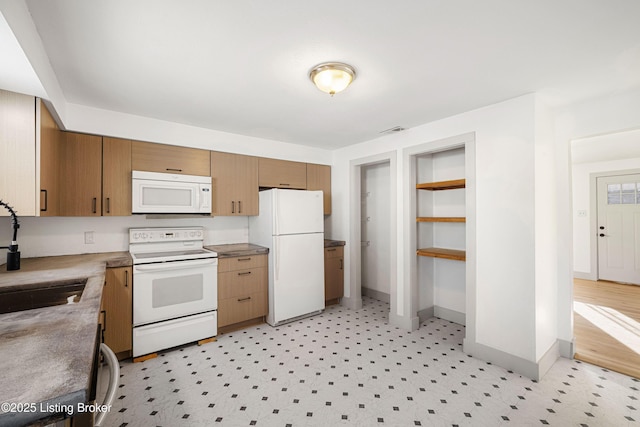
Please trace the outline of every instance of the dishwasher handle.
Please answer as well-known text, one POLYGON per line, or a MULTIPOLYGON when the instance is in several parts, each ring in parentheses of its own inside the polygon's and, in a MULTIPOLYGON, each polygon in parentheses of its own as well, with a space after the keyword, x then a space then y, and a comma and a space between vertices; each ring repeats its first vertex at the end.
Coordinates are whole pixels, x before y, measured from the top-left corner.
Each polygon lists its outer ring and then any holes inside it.
MULTIPOLYGON (((117 390, 119 385, 120 369, 118 360, 113 351, 105 344, 101 342, 100 346, 100 350, 109 368, 109 384, 106 395, 102 404, 111 406, 115 399, 117 390)), ((108 412, 99 412, 94 421, 94 427, 102 427, 105 417, 108 412)))

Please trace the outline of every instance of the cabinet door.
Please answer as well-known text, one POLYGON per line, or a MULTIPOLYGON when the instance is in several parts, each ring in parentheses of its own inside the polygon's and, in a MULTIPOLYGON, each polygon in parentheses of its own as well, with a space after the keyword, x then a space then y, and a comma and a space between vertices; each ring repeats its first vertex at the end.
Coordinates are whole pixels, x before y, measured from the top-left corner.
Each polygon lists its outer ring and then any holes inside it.
POLYGON ((103 174, 102 183, 102 216, 126 216, 131 215, 131 205, 132 201, 131 190, 131 140, 104 137, 102 149, 103 174))
MULTIPOLYGON (((0 198, 14 208, 21 215, 36 215, 36 183, 35 179, 36 151, 35 116, 35 97, 0 90, 0 198)), ((4 207, 0 207, 0 216, 6 216, 10 214, 4 207)))
POLYGON ((132 347, 132 267, 124 267, 122 268, 107 268, 106 273, 102 304, 104 312, 104 322, 103 326, 104 334, 104 341, 116 354, 127 351, 131 351, 132 347))
POLYGON ((62 132, 62 143, 60 147, 61 161, 60 166, 60 213, 64 216, 101 216, 102 158, 102 137, 91 135, 68 132, 62 132))
POLYGON ((258 161, 256 157, 220 152, 211 152, 211 171, 214 201, 211 215, 218 216, 258 215, 258 161))
POLYGON ((40 203, 39 212, 40 216, 56 216, 60 214, 59 206, 60 190, 59 182, 60 152, 61 132, 57 124, 49 111, 43 102, 39 100, 40 112, 40 203))
POLYGON ((344 266, 343 247, 333 247, 331 248, 325 248, 325 301, 329 301, 336 300, 343 297, 344 291, 344 266))
POLYGON ((276 188, 307 189, 307 181, 306 163, 297 162, 266 158, 259 158, 259 187, 276 188))
POLYGON ((331 214, 331 167, 327 165, 311 164, 307 162, 307 190, 322 190, 324 198, 323 201, 323 210, 325 216, 331 214))
POLYGON ((206 176, 210 176, 210 156, 209 151, 200 149, 145 142, 137 141, 132 141, 132 170, 158 172, 180 174, 206 176))

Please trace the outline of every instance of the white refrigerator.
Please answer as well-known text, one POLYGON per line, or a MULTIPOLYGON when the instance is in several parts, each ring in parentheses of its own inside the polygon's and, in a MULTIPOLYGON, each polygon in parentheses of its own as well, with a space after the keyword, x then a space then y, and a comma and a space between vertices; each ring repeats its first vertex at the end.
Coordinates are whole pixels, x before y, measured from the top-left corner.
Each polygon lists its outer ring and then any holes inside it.
POLYGON ((312 191, 281 189, 272 189, 259 192, 259 215, 249 217, 249 242, 269 248, 269 296, 269 312, 267 316, 267 323, 273 326, 304 316, 317 313, 324 309, 324 240, 323 195, 322 191, 312 191))

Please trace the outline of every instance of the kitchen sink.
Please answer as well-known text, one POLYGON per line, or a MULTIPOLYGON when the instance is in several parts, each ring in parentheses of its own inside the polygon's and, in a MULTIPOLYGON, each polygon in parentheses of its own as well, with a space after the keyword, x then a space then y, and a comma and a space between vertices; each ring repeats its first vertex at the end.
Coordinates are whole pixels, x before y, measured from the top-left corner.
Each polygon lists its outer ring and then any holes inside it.
POLYGON ((87 279, 75 279, 55 282, 45 282, 34 284, 25 285, 19 288, 6 291, 0 290, 0 314, 9 313, 52 306, 71 304, 79 302, 87 281, 87 279))

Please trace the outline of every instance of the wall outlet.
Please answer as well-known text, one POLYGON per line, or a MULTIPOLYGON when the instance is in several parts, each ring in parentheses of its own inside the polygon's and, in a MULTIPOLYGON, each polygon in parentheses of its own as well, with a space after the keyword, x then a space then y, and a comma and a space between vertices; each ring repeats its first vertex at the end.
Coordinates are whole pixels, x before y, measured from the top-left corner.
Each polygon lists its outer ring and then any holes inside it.
POLYGON ((587 210, 578 210, 577 212, 577 216, 580 217, 587 217, 587 210))
POLYGON ((94 244, 94 232, 92 231, 88 231, 84 233, 84 243, 87 244, 94 244))

